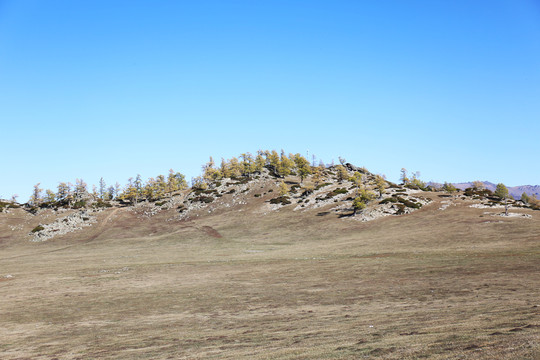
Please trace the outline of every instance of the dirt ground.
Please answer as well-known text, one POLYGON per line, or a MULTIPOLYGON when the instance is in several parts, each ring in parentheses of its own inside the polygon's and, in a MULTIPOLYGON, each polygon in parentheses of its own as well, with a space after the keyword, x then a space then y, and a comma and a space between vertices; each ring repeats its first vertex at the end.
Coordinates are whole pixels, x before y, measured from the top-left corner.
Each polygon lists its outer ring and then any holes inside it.
POLYGON ((433 194, 435 202, 411 214, 361 222, 317 210, 298 213, 286 208, 265 214, 257 210, 255 203, 185 220, 171 220, 172 210, 146 219, 124 208, 100 212, 97 225, 41 243, 32 243, 12 228, 20 222, 29 230, 38 222, 18 210, 0 220, 0 359, 347 359, 370 358, 393 359, 540 359, 540 211, 520 210, 533 218, 491 216, 499 210, 470 208, 468 203, 458 200, 442 211, 440 200, 433 194))

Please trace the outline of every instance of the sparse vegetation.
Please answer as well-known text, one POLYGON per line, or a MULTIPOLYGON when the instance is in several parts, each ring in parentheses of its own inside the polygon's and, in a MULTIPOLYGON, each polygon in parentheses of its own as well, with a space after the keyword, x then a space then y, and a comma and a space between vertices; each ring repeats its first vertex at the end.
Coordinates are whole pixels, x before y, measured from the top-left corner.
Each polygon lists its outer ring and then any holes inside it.
POLYGON ((398 198, 396 197, 389 197, 385 199, 384 199, 379 202, 379 204, 396 203, 398 202, 398 198))
MULTIPOLYGON (((406 186, 396 185, 366 171, 355 181, 354 166, 340 186, 329 170, 321 169, 302 180, 294 164, 288 166, 284 151, 277 159, 269 154, 280 175, 273 177, 263 151, 254 157, 245 152, 235 161, 225 161, 225 170, 238 175, 226 178, 219 166, 197 181, 191 189, 170 191, 168 178, 159 176, 145 183, 138 177, 130 180, 128 186, 110 197, 104 183, 90 194, 84 181, 60 186, 62 192, 45 191, 38 206, 24 205, 36 215, 25 215, 26 223, 0 222, 3 272, 15 274, 15 281, 5 279, 0 305, 4 310, 1 355, 14 358, 67 357, 66 347, 78 358, 177 358, 192 357, 255 358, 293 358, 300 354, 308 358, 473 358, 479 354, 486 358, 534 358, 534 320, 538 283, 534 275, 538 243, 530 240, 540 236, 537 215, 527 207, 540 209, 537 198, 531 196, 527 204, 506 199, 513 215, 536 215, 531 218, 503 218, 488 204, 500 206, 502 198, 475 185, 461 195, 422 193, 406 189, 415 186, 413 174, 406 186), (72 220, 58 214, 70 213, 85 229, 36 246, 34 254, 26 239, 55 231, 49 224, 56 217, 67 228, 72 220), (33 283, 47 284, 49 290, 36 298, 33 283), (390 216, 383 221, 370 221, 382 211, 392 215, 412 214, 406 217, 390 216), (98 343, 82 347, 97 333, 102 335, 98 343), (279 193, 277 198, 259 199, 269 193, 279 193), (443 203, 454 204, 443 212, 438 211, 443 203), (434 204, 414 212, 429 200, 434 204), (134 337, 115 336, 129 331, 134 337), (62 331, 68 323, 74 331, 62 331), (439 313, 436 322, 430 314, 439 313), (477 315, 490 313, 489 319, 477 315), (124 200, 128 208, 118 206, 124 200), (455 335, 458 322, 460 337, 455 335)), ((15 220, 24 210, 15 210, 1 216, 15 220)), ((10 207, 7 202, 0 202, 0 209, 10 207)))
POLYGON ((198 197, 194 197, 192 201, 194 202, 209 203, 213 202, 214 200, 214 198, 210 196, 196 196, 198 197))
POLYGON ((457 189, 453 184, 446 182, 445 182, 442 188, 445 192, 453 193, 457 191, 457 189))
POLYGON ((287 196, 279 196, 281 197, 274 198, 270 200, 270 203, 273 204, 287 205, 291 204, 291 202, 287 196))
POLYGON ((31 230, 31 233, 35 233, 41 231, 45 229, 42 225, 39 225, 35 227, 31 230))

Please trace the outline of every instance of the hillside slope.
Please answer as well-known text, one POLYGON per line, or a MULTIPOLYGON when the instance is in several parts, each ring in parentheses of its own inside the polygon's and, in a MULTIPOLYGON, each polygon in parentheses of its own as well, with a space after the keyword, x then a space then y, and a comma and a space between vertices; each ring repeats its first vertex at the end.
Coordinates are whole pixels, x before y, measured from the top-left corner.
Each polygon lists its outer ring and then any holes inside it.
POLYGON ((222 181, 206 189, 184 191, 164 201, 98 209, 45 209, 32 214, 20 208, 0 214, 0 330, 2 359, 69 359, 92 358, 115 359, 233 359, 382 358, 389 359, 516 358, 533 359, 539 357, 540 299, 540 212, 515 206, 510 209, 510 216, 501 216, 502 206, 480 197, 389 187, 361 213, 352 217, 350 182, 334 180, 310 194, 302 194, 299 185, 288 197, 289 204, 276 200, 281 181, 286 181, 291 192, 301 179, 293 177, 281 179, 264 174, 248 181, 222 181), (42 231, 63 232, 61 222, 70 230, 52 237, 35 236, 42 231), (411 205, 422 200, 423 207, 407 207, 399 198, 411 205), (46 229, 31 233, 41 223, 46 229))

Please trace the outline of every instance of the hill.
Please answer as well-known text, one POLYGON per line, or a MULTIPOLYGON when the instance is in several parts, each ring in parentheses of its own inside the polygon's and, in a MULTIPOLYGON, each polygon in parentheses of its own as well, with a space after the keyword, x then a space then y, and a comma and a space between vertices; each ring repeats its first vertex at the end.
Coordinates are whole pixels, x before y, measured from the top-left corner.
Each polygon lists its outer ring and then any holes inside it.
MULTIPOLYGON (((521 186, 507 187, 511 196, 515 199, 520 199, 523 193, 526 193, 529 197, 535 196, 536 198, 540 198, 540 185, 519 185, 521 186)), ((472 187, 473 182, 468 182, 464 183, 454 183, 454 186, 464 191, 467 188, 472 187)), ((485 188, 494 191, 496 188, 497 184, 492 183, 488 181, 483 181, 485 188)))
POLYGON ((387 359, 512 358, 535 359, 540 355, 538 339, 540 284, 537 274, 540 270, 540 212, 511 201, 510 216, 503 216, 503 205, 489 193, 424 191, 414 184, 399 185, 386 182, 380 195, 376 188, 376 176, 363 169, 345 165, 346 177, 340 178, 341 167, 327 167, 315 187, 314 175, 300 176, 292 174, 281 177, 272 166, 246 177, 217 179, 152 200, 136 201, 87 199, 84 207, 56 206, 33 207, 5 206, 0 216, 0 315, 1 359, 76 359, 81 358, 130 359, 220 359, 383 358, 387 359), (373 193, 355 216, 353 202, 363 190, 373 193))

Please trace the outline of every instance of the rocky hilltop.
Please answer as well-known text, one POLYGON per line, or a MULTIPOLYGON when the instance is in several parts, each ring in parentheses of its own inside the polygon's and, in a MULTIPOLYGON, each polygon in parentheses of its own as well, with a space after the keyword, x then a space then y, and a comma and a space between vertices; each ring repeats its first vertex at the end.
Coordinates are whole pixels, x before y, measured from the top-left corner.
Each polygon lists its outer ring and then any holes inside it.
POLYGON ((225 173, 209 176, 187 188, 159 188, 107 198, 82 191, 35 204, 0 203, 0 292, 2 359, 165 359, 372 358, 398 359, 429 358, 538 359, 538 328, 540 212, 531 204, 509 199, 507 215, 504 202, 488 189, 470 188, 460 192, 448 185, 440 190, 413 179, 397 185, 365 170, 345 163, 302 174, 295 169, 289 173, 269 165, 243 175, 225 173))
MULTIPOLYGON (((384 217, 410 214, 437 199, 442 211, 452 205, 452 199, 471 201, 470 207, 491 208, 504 208, 502 199, 496 197, 490 189, 476 189, 469 187, 464 191, 443 190, 427 186, 419 180, 398 184, 387 181, 363 168, 347 163, 338 166, 322 167, 310 174, 301 176, 293 172, 285 176, 280 175, 274 166, 266 165, 260 170, 244 176, 223 177, 197 182, 190 188, 171 192, 154 199, 121 198, 105 200, 87 193, 73 202, 42 203, 41 207, 4 201, 0 203, 3 214, 3 223, 9 227, 10 234, 3 236, 42 242, 73 232, 78 232, 93 226, 106 226, 103 219, 111 220, 111 216, 119 210, 132 213, 139 219, 154 219, 168 223, 179 222, 228 212, 240 215, 247 213, 264 216, 274 212, 290 211, 289 216, 293 216, 297 213, 305 213, 310 216, 329 216, 348 221, 371 221, 384 217)), ((508 204, 512 208, 538 207, 511 199, 508 204)))

